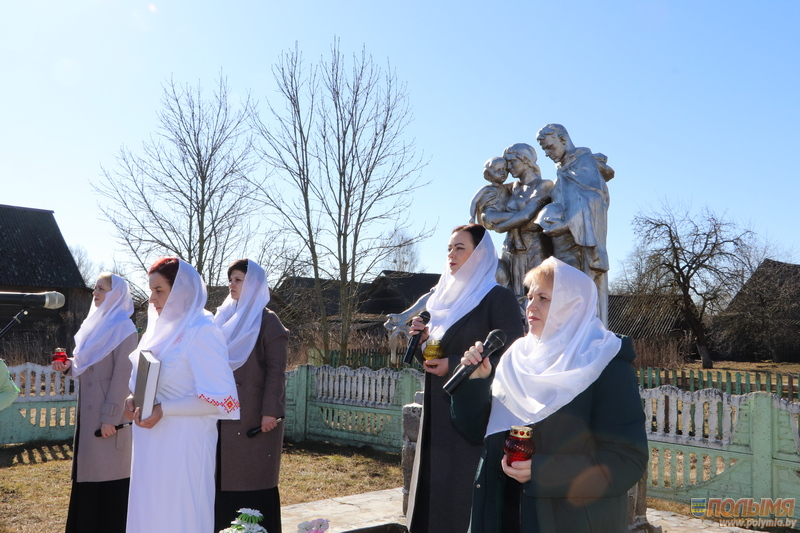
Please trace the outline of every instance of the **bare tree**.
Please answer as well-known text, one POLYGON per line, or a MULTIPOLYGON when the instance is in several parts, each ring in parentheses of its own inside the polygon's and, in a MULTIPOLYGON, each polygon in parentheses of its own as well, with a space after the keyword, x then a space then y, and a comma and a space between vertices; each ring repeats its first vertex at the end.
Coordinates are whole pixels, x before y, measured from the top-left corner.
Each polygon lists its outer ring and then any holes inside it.
POLYGON ((158 114, 159 132, 144 142, 140 156, 123 146, 118 153, 116 170, 103 169, 104 182, 94 188, 105 200, 101 207, 104 217, 114 225, 117 239, 123 244, 138 268, 145 268, 155 255, 173 254, 193 265, 209 285, 219 284, 228 261, 241 255, 255 231, 250 227, 252 214, 257 206, 254 193, 256 188, 251 175, 257 164, 249 125, 255 112, 248 96, 236 111, 229 102, 229 89, 225 78, 220 75, 212 99, 204 99, 202 87, 179 86, 172 79, 164 87, 163 108, 158 114))
MULTIPOLYGON (((258 121, 256 126, 263 140, 263 158, 275 171, 283 186, 272 184, 261 188, 264 201, 286 234, 294 236, 306 255, 315 283, 314 293, 322 324, 324 353, 328 355, 330 346, 329 319, 323 294, 324 278, 338 280, 340 312, 339 350, 346 350, 357 301, 359 284, 394 250, 394 238, 409 227, 407 212, 423 163, 416 155, 413 142, 405 139, 405 131, 412 118, 405 88, 391 69, 382 70, 363 49, 348 66, 337 39, 332 45, 330 59, 306 67, 298 49, 283 53, 273 70, 281 98, 268 102, 272 120, 269 124, 258 121)), ((425 236, 424 230, 408 240, 410 246, 425 236)))
POLYGON ((89 257, 87 250, 83 247, 79 245, 69 245, 68 248, 71 253, 76 264, 87 287, 94 287, 97 275, 99 272, 98 267, 89 257))
POLYGON ((420 257, 416 239, 404 231, 398 231, 392 239, 390 252, 385 258, 383 262, 383 269, 407 272, 413 272, 419 268, 419 263, 420 257))
POLYGON ((677 295, 680 309, 690 328, 704 368, 712 368, 708 335, 708 318, 725 307, 741 285, 743 267, 742 256, 752 231, 741 229, 731 222, 705 208, 700 216, 691 214, 689 209, 681 205, 673 206, 664 203, 660 212, 649 214, 638 214, 633 221, 635 231, 639 237, 645 261, 639 265, 643 282, 640 289, 658 293, 677 295))

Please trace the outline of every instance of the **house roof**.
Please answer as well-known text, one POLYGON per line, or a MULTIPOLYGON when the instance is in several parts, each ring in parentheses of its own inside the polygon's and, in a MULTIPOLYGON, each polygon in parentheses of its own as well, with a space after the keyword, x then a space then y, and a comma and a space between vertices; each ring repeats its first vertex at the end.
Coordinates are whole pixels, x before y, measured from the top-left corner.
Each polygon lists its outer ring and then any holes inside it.
POLYGON ((608 308, 608 329, 616 333, 625 335, 635 339, 663 337, 676 330, 686 329, 682 327, 683 319, 680 311, 673 298, 669 297, 648 295, 609 295, 608 308))
POLYGON ((51 288, 86 288, 80 272, 56 222, 53 211, 5 205, 0 205, 0 256, 3 260, 0 264, 0 285, 51 288))
POLYGON ((385 270, 370 284, 366 292, 365 299, 359 309, 360 313, 368 314, 383 315, 391 313, 399 313, 409 308, 419 297, 428 292, 436 285, 439 279, 440 274, 415 273, 385 270))
MULTIPOLYGON (((284 308, 298 307, 316 309, 316 301, 313 295, 314 278, 294 276, 286 278, 279 287, 272 290, 272 294, 280 298, 284 308)), ((333 316, 340 314, 339 295, 339 285, 337 280, 323 280, 321 282, 323 289, 323 297, 327 316, 333 316)), ((365 284, 359 284, 358 295, 364 290, 365 284)))
POLYGON ((741 290, 733 297, 725 313, 741 311, 742 307, 752 311, 753 305, 762 306, 778 305, 785 315, 785 318, 796 320, 800 319, 800 269, 800 265, 765 259, 756 269, 741 290))

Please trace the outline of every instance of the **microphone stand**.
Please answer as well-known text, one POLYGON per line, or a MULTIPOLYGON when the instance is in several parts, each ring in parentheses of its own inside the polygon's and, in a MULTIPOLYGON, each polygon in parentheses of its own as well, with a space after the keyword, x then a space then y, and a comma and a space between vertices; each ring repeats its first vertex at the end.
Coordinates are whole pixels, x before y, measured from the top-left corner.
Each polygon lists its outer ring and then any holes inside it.
POLYGON ((18 312, 12 319, 0 332, 0 338, 2 338, 11 328, 17 324, 21 324, 22 320, 20 319, 29 313, 27 308, 24 308, 18 312))

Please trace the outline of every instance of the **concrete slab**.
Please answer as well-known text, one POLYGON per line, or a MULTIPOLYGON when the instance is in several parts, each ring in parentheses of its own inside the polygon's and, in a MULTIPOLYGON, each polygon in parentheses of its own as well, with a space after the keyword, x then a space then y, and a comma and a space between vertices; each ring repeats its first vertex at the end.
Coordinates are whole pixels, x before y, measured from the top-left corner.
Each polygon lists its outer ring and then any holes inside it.
MULTIPOLYGON (((354 530, 396 523, 405 525, 405 518, 402 514, 402 503, 403 499, 402 488, 385 490, 282 507, 282 527, 284 533, 296 533, 298 523, 324 517, 331 522, 327 533, 342 533, 354 530)), ((664 511, 648 509, 647 516, 651 526, 661 526, 663 533, 747 533, 751 530, 732 527, 722 527, 717 522, 695 518, 664 511)), ((445 533, 461 533, 459 532, 441 532, 445 533)))

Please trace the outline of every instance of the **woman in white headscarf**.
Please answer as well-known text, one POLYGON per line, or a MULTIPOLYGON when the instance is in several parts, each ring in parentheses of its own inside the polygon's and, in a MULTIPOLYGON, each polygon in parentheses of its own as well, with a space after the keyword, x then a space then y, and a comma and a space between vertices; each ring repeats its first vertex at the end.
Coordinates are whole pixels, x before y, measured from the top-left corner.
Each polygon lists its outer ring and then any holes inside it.
POLYGON ((410 533, 464 532, 468 527, 472 485, 482 446, 468 442, 452 423, 450 416, 450 399, 442 387, 451 376, 465 350, 479 340, 484 340, 491 330, 500 329, 506 334, 508 344, 523 335, 520 309, 512 292, 498 285, 494 278, 499 260, 488 232, 481 225, 471 224, 454 228, 449 241, 446 267, 426 306, 431 315, 430 323, 426 328, 417 316, 412 323, 412 331, 420 333, 423 346, 436 340, 440 343, 441 357, 425 361, 417 354, 426 373, 423 410, 413 469, 407 516, 410 533))
MULTIPOLYGON (((474 485, 471 533, 618 532, 626 530, 627 492, 644 474, 648 455, 644 415, 632 363, 635 356, 630 339, 611 334, 597 317, 597 291, 595 283, 582 272, 552 257, 526 275, 529 299, 526 314, 530 332, 508 349, 494 371, 486 361, 452 395, 453 418, 456 425, 478 442, 485 436, 483 457, 474 485), (503 445, 511 426, 531 426, 535 452, 531 459, 508 464, 503 445)), ((479 342, 465 353, 462 364, 480 364, 482 348, 479 342)))
POLYGON ((229 350, 229 361, 234 373, 241 409, 240 420, 224 420, 220 422, 220 435, 217 468, 215 511, 215 531, 227 528, 238 515, 238 508, 247 508, 259 510, 265 518, 261 524, 270 533, 281 533, 280 502, 278 486, 284 430, 282 420, 285 415, 285 374, 289 333, 276 314, 266 308, 270 295, 265 271, 253 261, 242 259, 233 263, 228 270, 230 294, 218 309, 214 320, 224 334, 229 350), (247 436, 248 431, 262 431, 251 438, 247 436))
POLYGON ((212 533, 214 529, 214 476, 217 436, 216 423, 218 419, 236 419, 239 415, 239 404, 224 337, 204 308, 206 301, 206 286, 192 266, 174 257, 159 259, 149 270, 150 300, 147 329, 136 350, 130 354, 133 370, 129 385, 131 390, 135 389, 139 352, 148 349, 161 363, 153 414, 144 420, 140 416, 140 407, 134 406, 132 396, 126 400, 126 416, 135 421, 127 533, 151 533, 155 531, 169 531, 173 533, 212 533))
POLYGON ((52 362, 55 370, 70 373, 79 383, 79 392, 76 429, 73 450, 72 487, 66 527, 66 533, 125 532, 125 528, 131 457, 131 428, 115 428, 125 421, 123 411, 125 399, 129 395, 128 384, 131 368, 128 354, 135 348, 137 341, 136 329, 130 318, 134 308, 128 285, 121 277, 107 272, 100 274, 95 284, 91 309, 75 336, 76 345, 72 357, 65 362, 52 362), (99 429, 102 438, 94 436, 99 429))

